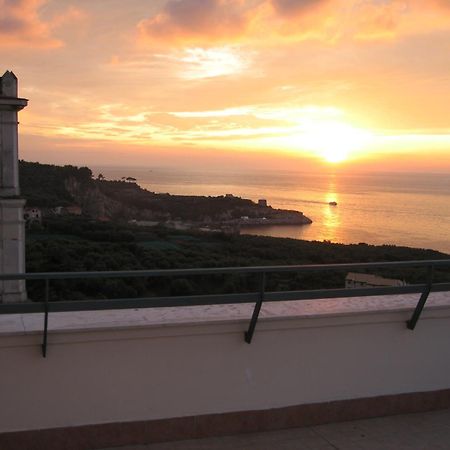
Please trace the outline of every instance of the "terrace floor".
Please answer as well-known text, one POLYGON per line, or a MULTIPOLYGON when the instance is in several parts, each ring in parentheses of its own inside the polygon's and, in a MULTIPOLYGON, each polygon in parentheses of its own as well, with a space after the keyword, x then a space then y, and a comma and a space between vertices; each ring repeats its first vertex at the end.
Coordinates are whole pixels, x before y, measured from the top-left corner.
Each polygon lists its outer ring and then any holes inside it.
POLYGON ((252 433, 229 436, 136 446, 128 446, 110 450, 284 450, 418 450, 450 450, 450 409, 438 411, 383 417, 309 427, 266 432, 252 433))

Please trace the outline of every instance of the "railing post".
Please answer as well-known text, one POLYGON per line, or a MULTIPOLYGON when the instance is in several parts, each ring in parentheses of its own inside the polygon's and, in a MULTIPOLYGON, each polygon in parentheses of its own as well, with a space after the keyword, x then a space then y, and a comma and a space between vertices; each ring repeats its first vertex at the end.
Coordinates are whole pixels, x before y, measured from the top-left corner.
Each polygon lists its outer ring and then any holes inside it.
POLYGON ((47 347, 48 325, 48 321, 49 299, 49 280, 47 277, 45 280, 45 293, 44 314, 44 326, 43 335, 42 352, 42 356, 45 358, 47 354, 47 347))
POLYGON ((245 333, 245 341, 249 344, 251 343, 254 332, 259 315, 264 298, 265 286, 265 272, 261 272, 260 290, 260 294, 255 306, 249 326, 248 330, 245 333))
POLYGON ((410 320, 407 321, 407 329, 414 330, 417 323, 430 293, 432 288, 433 276, 433 265, 428 266, 427 279, 427 283, 425 289, 423 291, 410 320))

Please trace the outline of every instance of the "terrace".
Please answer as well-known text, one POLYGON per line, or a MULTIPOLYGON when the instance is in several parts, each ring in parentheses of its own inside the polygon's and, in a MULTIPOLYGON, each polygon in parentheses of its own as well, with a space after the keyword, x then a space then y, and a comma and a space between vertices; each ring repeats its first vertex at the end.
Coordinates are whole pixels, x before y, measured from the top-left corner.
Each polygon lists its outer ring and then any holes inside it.
POLYGON ((353 450, 421 450, 425 449, 446 450, 450 441, 450 409, 421 413, 407 414, 314 426, 309 427, 218 437, 136 446, 121 447, 120 450, 273 450, 334 450, 338 449, 353 450))
MULTIPOLYGON (((0 392, 4 408, 0 409, 0 448, 90 449, 136 445, 310 426, 403 413, 421 412, 450 407, 450 359, 447 354, 450 337, 450 283, 433 282, 433 273, 448 271, 450 260, 377 263, 117 272, 0 274, 0 280, 42 280, 45 285, 45 302, 0 303, 0 358, 2 362, 0 392), (258 292, 231 294, 149 298, 50 302, 49 291, 53 280, 84 278, 203 276, 218 274, 245 274, 259 278, 258 292), (300 273, 346 271, 394 270, 420 268, 424 274, 423 283, 392 287, 270 292, 266 288, 266 278, 273 272, 300 273)), ((307 429, 290 433, 308 433, 307 429)))

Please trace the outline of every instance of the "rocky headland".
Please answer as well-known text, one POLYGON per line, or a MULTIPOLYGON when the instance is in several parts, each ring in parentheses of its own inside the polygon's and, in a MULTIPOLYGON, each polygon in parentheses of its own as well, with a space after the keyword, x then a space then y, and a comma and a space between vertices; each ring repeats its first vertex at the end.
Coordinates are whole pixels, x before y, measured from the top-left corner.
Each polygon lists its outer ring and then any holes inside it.
POLYGON ((20 170, 22 193, 27 200, 27 206, 41 208, 43 216, 66 214, 82 215, 97 220, 130 222, 140 225, 158 224, 172 227, 208 230, 239 231, 240 227, 251 226, 284 225, 303 225, 313 223, 303 212, 272 208, 263 198, 257 202, 228 194, 216 197, 206 196, 188 196, 157 193, 141 188, 133 177, 119 180, 107 180, 102 176, 94 178, 91 170, 87 167, 61 166, 49 165, 20 161, 20 170))

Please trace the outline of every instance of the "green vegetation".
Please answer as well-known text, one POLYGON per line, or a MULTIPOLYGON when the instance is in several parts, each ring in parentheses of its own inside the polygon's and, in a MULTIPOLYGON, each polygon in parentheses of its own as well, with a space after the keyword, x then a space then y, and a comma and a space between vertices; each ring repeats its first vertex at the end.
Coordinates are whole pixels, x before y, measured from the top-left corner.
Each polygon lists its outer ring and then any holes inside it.
POLYGON ((23 161, 19 161, 20 183, 22 195, 27 199, 28 206, 46 207, 65 206, 76 202, 68 190, 66 183, 69 178, 73 178, 79 181, 79 183, 87 185, 91 183, 92 172, 89 168, 85 167, 80 168, 68 165, 63 167, 23 161))
MULTIPOLYGON (((27 235, 27 272, 62 271, 85 271, 219 267, 238 266, 308 264, 413 260, 445 258, 449 256, 435 251, 392 246, 348 245, 254 236, 229 235, 218 233, 181 232, 161 227, 143 227, 96 222, 85 218, 68 217, 48 219, 42 228, 31 230, 27 235)), ((189 278, 64 280, 51 282, 51 299, 122 298, 153 295, 187 295, 191 294, 245 292, 258 290, 256 276, 232 275, 217 275, 213 276, 194 276, 189 278)), ((326 273, 319 272, 304 275, 290 274, 272 274, 267 277, 267 290, 286 290, 343 287, 346 272, 326 273)), ((425 277, 424 270, 376 271, 380 275, 403 279, 410 283, 423 281, 425 277)), ((43 282, 28 282, 29 297, 35 300, 41 300, 43 295, 43 282)), ((434 280, 450 280, 450 273, 437 271, 434 280)))

